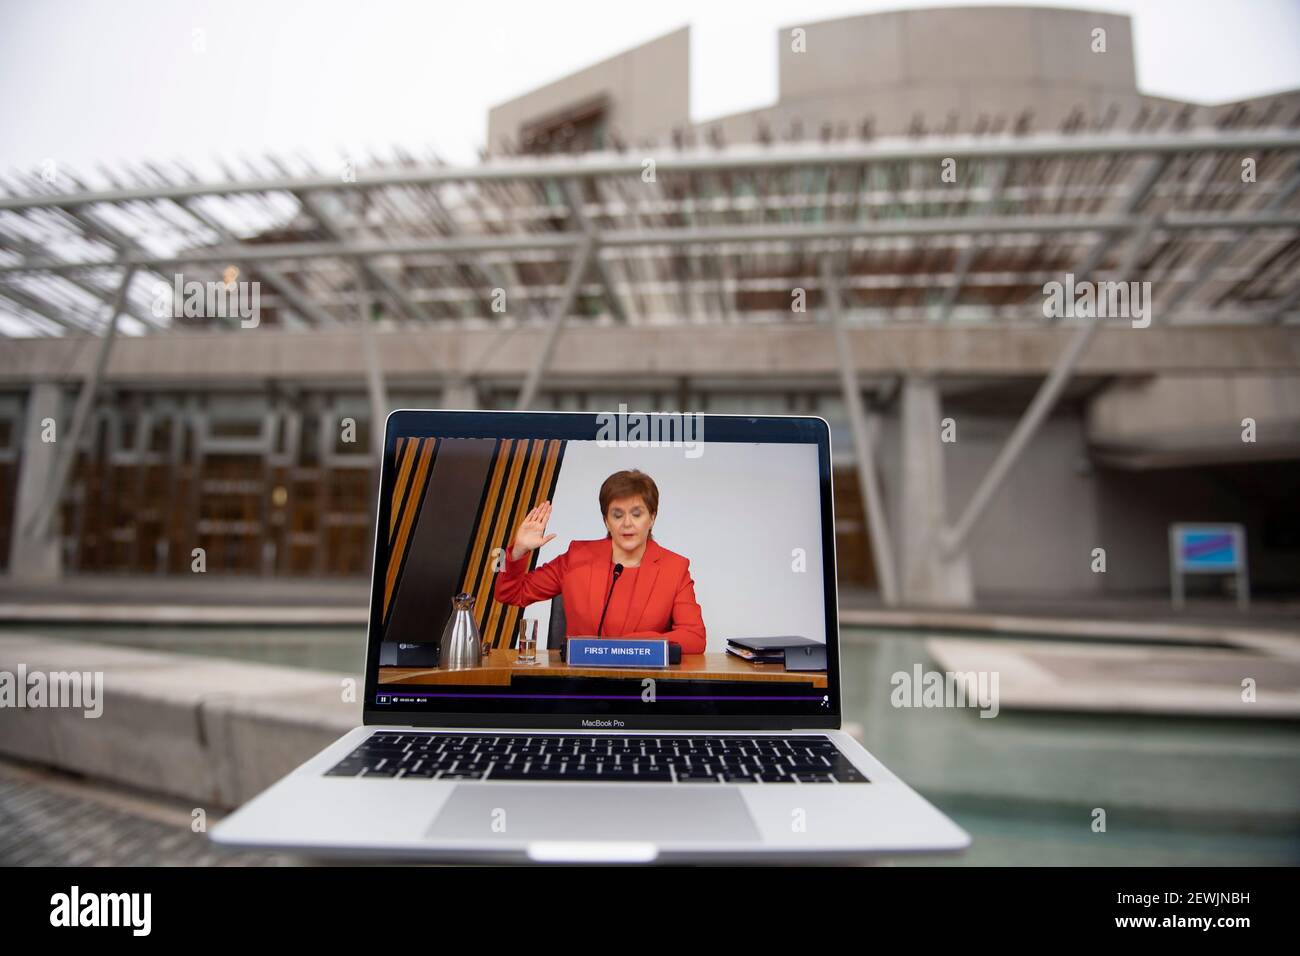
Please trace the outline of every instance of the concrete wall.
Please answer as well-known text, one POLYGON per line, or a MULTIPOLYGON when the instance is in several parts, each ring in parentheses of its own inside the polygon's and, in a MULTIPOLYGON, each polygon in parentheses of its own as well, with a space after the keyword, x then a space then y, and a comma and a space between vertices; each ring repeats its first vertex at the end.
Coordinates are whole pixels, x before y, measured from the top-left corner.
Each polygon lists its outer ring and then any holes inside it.
POLYGON ((1093 399, 1089 406, 1087 429, 1090 443, 1112 461, 1137 466, 1161 464, 1169 465, 1269 459, 1300 458, 1300 374, 1258 375, 1241 374, 1210 376, 1165 375, 1117 382, 1093 399), (1254 420, 1254 441, 1243 441, 1243 419, 1254 420))
MULTIPOLYGON (((1081 414, 1065 410, 1047 421, 1022 456, 971 537, 971 571, 977 599, 991 594, 1048 596, 1093 593, 1103 588, 1102 576, 1091 573, 1089 565, 1091 548, 1102 546, 1098 528, 1098 493, 1096 480, 1087 459, 1081 414)), ((1015 416, 976 414, 946 403, 942 414, 955 420, 957 441, 943 445, 946 492, 946 520, 951 525, 958 517, 1015 425, 1015 416)), ((884 422, 880 460, 892 528, 900 529, 903 516, 900 506, 901 448, 898 419, 894 415, 884 422)))
MULTIPOLYGON (((1103 585, 1107 592, 1166 592, 1169 587, 1168 529, 1171 524, 1182 522, 1239 522, 1245 528, 1251 585, 1255 592, 1269 591, 1292 594, 1300 584, 1300 507, 1295 504, 1295 489, 1300 486, 1300 457, 1287 461, 1155 469, 1140 471, 1099 468, 1099 536, 1108 553, 1108 573, 1103 585)), ((1195 576, 1207 585, 1218 587, 1218 578, 1195 576)))
POLYGON ((1087 432, 1094 459, 1102 466, 1098 472, 1101 535, 1112 564, 1104 585, 1107 591, 1165 591, 1168 587, 1168 527, 1177 522, 1233 522, 1245 525, 1252 584, 1257 589, 1293 591, 1300 581, 1300 506, 1295 504, 1294 489, 1300 486, 1300 376, 1282 374, 1218 376, 1165 375, 1115 382, 1091 400, 1087 415, 1087 432), (1242 419, 1255 420, 1254 441, 1243 441, 1242 419))
MULTIPOLYGON (((745 326, 597 327, 570 322, 560 334, 545 377, 547 385, 601 379, 623 394, 634 389, 625 367, 627 356, 635 355, 646 379, 659 383, 684 377, 731 376, 753 387, 756 375, 777 390, 776 379, 814 376, 823 383, 834 382, 838 367, 832 333, 826 323, 745 326)), ((245 384, 270 380, 361 385, 365 380, 363 353, 355 331, 290 332, 260 329, 230 333, 183 333, 119 338, 105 372, 108 384, 173 385, 189 390, 209 384, 245 384)), ((971 376, 1038 376, 1048 371, 1075 330, 1064 326, 900 325, 888 327, 850 327, 847 332, 860 375, 929 374, 971 376)), ((1300 326, 1255 326, 1156 326, 1137 335, 1122 327, 1101 329, 1079 362, 1078 375, 1146 376, 1158 372, 1213 373, 1292 372, 1300 366, 1300 326)), ((532 364, 545 332, 531 324, 517 329, 403 330, 375 334, 376 350, 390 383, 417 382, 424 388, 444 380, 447 372, 516 386, 532 364)), ((0 353, 0 385, 25 389, 32 382, 82 380, 94 359, 83 339, 66 338, 8 340, 0 353)))
MULTIPOLYGON (((772 106, 709 120, 703 127, 717 128, 728 142, 752 141, 763 124, 780 140, 798 125, 806 138, 816 137, 827 123, 837 136, 856 135, 859 125, 869 119, 876 135, 903 135, 918 117, 928 133, 947 129, 959 133, 1000 128, 1007 131, 1024 116, 1031 131, 1055 131, 1072 115, 1082 114, 1090 125, 1109 116, 1114 127, 1128 127, 1143 109, 1168 116, 1188 104, 1138 92, 1131 21, 1128 16, 1057 8, 1007 7, 964 7, 880 13, 788 26, 777 32, 779 96, 772 106), (796 27, 806 31, 806 52, 794 51, 792 32, 796 27), (1093 30, 1105 30, 1106 52, 1093 52, 1093 30)), ((1199 122, 1210 122, 1212 110, 1204 110, 1199 122)))
POLYGON ((764 124, 780 139, 796 124, 810 137, 827 124, 848 133, 869 117, 877 134, 904 133, 918 115, 931 132, 954 121, 963 133, 1000 120, 1008 124, 1028 112, 1033 130, 1056 130, 1064 119, 1080 110, 1091 122, 1114 111, 1115 124, 1128 124, 1143 107, 1169 110, 1186 104, 1138 93, 1130 17, 1068 9, 991 6, 890 12, 790 25, 776 32, 779 96, 772 106, 691 124, 689 94, 689 27, 678 30, 498 105, 489 112, 488 151, 499 155, 509 141, 517 146, 522 125, 603 94, 610 101, 609 128, 631 144, 645 140, 666 143, 673 130, 717 129, 728 142, 752 142, 764 124), (1093 52, 1093 30, 1105 29, 1106 52, 1093 52), (794 52, 792 30, 805 31, 805 52, 794 52))
POLYGON ((609 130, 631 144, 646 139, 661 140, 669 135, 674 127, 689 124, 690 65, 689 52, 689 28, 682 28, 536 89, 489 110, 488 152, 499 155, 510 141, 517 149, 521 125, 601 95, 609 96, 610 108, 607 118, 609 130))
POLYGON ((794 24, 778 32, 779 100, 773 117, 778 123, 801 116, 806 127, 837 118, 858 121, 871 115, 878 133, 902 132, 919 113, 931 130, 955 116, 962 131, 970 129, 980 117, 1015 116, 1027 110, 1033 113, 1039 129, 1054 125, 1076 108, 1099 117, 1114 103, 1131 110, 1138 102, 1130 18, 1120 15, 1045 8, 982 7, 904 11, 852 17, 804 25, 794 24), (806 53, 793 51, 791 31, 797 25, 806 31, 806 53), (1092 30, 1106 30, 1106 53, 1092 53, 1092 30))
POLYGON ((950 108, 956 105, 954 96, 972 97, 972 103, 996 98, 1009 90, 1128 93, 1136 92, 1136 77, 1130 21, 1127 16, 1066 9, 992 6, 913 10, 851 17, 806 24, 792 24, 778 33, 780 102, 844 92, 939 94, 950 108), (791 29, 797 25, 806 30, 807 48, 803 54, 792 50, 791 29), (1092 52, 1092 31, 1105 30, 1106 52, 1092 52))
MULTIPOLYGON (((1057 131, 1067 118, 1082 116, 1089 126, 1107 119, 1113 129, 1129 128, 1145 110, 1145 125, 1163 125, 1188 108, 1192 125, 1210 125, 1239 104, 1201 105, 1140 93, 1137 84, 1132 21, 1125 15, 1072 9, 986 6, 898 11, 787 25, 775 34, 779 83, 778 100, 770 106, 692 124, 689 113, 689 33, 684 28, 494 107, 489 113, 489 150, 497 154, 507 139, 517 142, 519 126, 599 94, 610 97, 610 127, 628 141, 666 142, 676 127, 699 143, 705 134, 716 130, 727 143, 753 142, 765 126, 776 139, 786 139, 796 126, 812 139, 828 124, 837 136, 853 135, 868 118, 876 135, 903 135, 918 116, 928 132, 1006 130, 1023 117, 1032 131, 1057 131), (1093 30, 1105 30, 1105 52, 1093 51, 1093 30), (794 52, 792 30, 805 31, 805 52, 794 52)), ((1293 92, 1249 100, 1257 114, 1277 109, 1277 117, 1293 117, 1300 95, 1293 92)))
MULTIPOLYGON (((1268 433, 1295 430, 1279 422, 1298 406, 1275 401, 1291 392, 1289 378, 1238 381, 1210 379, 1202 400, 1218 407, 1201 409, 1199 401, 1172 402, 1182 390, 1140 389, 1121 408, 1104 414, 1149 425, 1164 414, 1169 434, 1149 433, 1154 449, 1173 448, 1176 441, 1217 427, 1217 442, 1195 444, 1192 456, 1155 454, 1143 467, 1112 467, 1090 442, 1089 420, 1078 402, 1060 407, 1031 442, 973 534, 969 561, 977 597, 1165 593, 1168 588, 1168 527, 1175 522, 1235 522, 1245 525, 1252 582, 1255 592, 1293 593, 1300 582, 1300 507, 1295 504, 1294 490, 1300 487, 1300 449, 1277 442, 1260 452, 1240 441, 1240 401, 1255 412, 1268 433), (1106 551, 1106 573, 1092 572, 1092 549, 1100 547, 1106 551), (1184 420, 1192 431, 1179 432, 1176 422, 1184 420)), ((955 522, 1017 421, 1014 415, 965 410, 959 398, 948 397, 941 414, 955 420, 957 442, 943 445, 946 522, 955 522)), ((901 505, 902 447, 896 411, 883 421, 880 460, 896 549, 905 535, 901 505)))
MULTIPOLYGON (((1053 594, 1093 592, 1101 588, 1100 576, 1089 571, 1090 551, 1100 545, 1097 527, 1097 487, 1086 453, 1082 420, 1077 413, 1063 413, 1049 420, 1035 437, 971 538, 972 571, 977 592, 1053 594)), ((1014 417, 987 418, 954 412, 958 441, 947 447, 949 513, 955 521, 1015 425, 1014 417)))

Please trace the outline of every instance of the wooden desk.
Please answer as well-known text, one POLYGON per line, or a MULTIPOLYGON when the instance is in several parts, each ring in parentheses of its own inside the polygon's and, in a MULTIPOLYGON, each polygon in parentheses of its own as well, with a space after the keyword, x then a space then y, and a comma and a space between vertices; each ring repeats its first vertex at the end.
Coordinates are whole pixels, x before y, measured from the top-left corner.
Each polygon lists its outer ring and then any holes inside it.
POLYGON ((559 650, 538 650, 536 664, 519 664, 516 649, 494 649, 481 667, 466 670, 446 671, 433 668, 404 668, 383 665, 379 669, 379 683, 384 684, 448 684, 509 686, 516 677, 595 677, 631 679, 650 677, 659 680, 709 680, 794 683, 816 688, 827 688, 827 674, 823 671, 787 672, 782 664, 752 664, 725 652, 683 655, 681 664, 662 668, 571 666, 559 660, 559 650))

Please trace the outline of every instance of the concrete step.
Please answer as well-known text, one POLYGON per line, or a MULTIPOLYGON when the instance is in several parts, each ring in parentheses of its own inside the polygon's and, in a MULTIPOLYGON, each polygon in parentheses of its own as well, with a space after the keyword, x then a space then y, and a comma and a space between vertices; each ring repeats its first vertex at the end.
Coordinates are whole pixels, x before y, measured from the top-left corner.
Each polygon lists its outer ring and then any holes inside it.
POLYGON ((187 799, 209 808, 230 808, 242 804, 361 721, 361 682, 350 675, 206 658, 13 634, 0 635, 0 670, 16 675, 21 665, 28 672, 86 672, 102 674, 102 716, 89 718, 81 708, 9 709, 0 723, 0 754, 187 799))

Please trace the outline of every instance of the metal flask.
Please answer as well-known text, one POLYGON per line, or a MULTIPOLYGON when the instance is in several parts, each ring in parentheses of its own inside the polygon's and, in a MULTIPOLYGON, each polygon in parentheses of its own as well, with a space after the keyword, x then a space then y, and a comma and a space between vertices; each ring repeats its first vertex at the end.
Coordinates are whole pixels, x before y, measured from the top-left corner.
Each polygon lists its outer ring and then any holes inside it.
POLYGON ((446 670, 459 670, 482 666, 482 650, 480 634, 473 612, 475 600, 469 593, 460 593, 452 598, 452 613, 441 638, 439 654, 439 668, 446 670))

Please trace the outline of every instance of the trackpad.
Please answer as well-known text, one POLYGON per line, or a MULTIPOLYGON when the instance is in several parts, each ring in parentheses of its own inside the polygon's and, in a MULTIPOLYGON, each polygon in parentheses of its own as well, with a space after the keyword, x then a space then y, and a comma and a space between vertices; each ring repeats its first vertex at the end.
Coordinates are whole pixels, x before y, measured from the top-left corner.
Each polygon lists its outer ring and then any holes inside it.
POLYGON ((742 796, 733 788, 709 788, 705 785, 653 786, 585 784, 581 785, 520 785, 483 783, 457 786, 427 831, 427 838, 545 841, 642 841, 658 843, 686 841, 723 842, 754 842, 760 836, 742 796))

